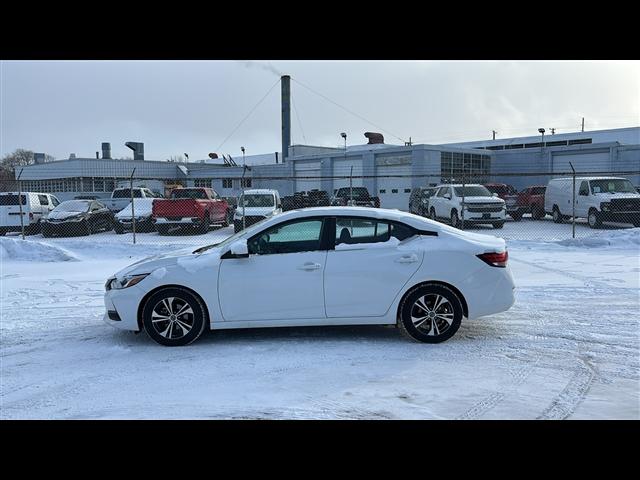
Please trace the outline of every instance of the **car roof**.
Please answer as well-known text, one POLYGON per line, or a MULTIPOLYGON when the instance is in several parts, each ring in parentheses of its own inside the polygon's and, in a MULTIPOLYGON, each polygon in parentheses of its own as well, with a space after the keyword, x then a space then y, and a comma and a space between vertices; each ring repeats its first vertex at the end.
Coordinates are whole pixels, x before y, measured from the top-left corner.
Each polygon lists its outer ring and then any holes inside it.
POLYGON ((253 194, 254 193, 262 194, 266 194, 277 193, 277 190, 273 189, 246 189, 242 192, 245 194, 249 193, 253 194))

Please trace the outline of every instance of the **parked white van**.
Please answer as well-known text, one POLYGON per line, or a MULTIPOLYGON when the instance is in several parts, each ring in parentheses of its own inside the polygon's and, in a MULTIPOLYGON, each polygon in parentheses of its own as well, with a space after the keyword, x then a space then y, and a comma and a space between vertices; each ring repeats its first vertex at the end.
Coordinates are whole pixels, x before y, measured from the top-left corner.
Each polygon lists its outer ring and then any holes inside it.
MULTIPOLYGON (((47 193, 22 192, 21 197, 23 222, 26 234, 32 234, 39 233, 42 221, 60 202, 55 196, 47 193)), ((4 236, 8 232, 16 231, 21 232, 21 222, 20 217, 21 209, 18 200, 19 192, 0 192, 0 236, 4 236)))
POLYGON ((239 198, 235 212, 233 217, 234 229, 236 233, 249 226, 277 214, 282 213, 282 206, 280 197, 278 191, 273 189, 246 189, 239 198))
MULTIPOLYGON (((599 228, 603 222, 612 222, 631 223, 636 227, 640 226, 640 196, 629 180, 621 177, 576 177, 575 196, 575 218, 587 218, 590 228, 599 228)), ((572 177, 553 179, 549 181, 545 194, 545 211, 553 216, 554 222, 560 223, 573 215, 573 201, 572 196, 573 188, 572 177)))

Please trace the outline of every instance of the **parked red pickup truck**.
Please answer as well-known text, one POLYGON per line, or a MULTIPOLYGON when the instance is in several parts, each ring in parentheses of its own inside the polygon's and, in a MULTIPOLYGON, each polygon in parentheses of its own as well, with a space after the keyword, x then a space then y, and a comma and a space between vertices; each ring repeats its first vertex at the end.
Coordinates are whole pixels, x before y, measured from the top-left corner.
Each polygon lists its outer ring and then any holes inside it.
POLYGON ((158 232, 163 235, 185 229, 194 229, 199 233, 207 233, 212 224, 218 224, 222 226, 228 226, 231 218, 231 210, 227 202, 223 199, 211 188, 179 188, 171 191, 169 199, 157 199, 153 201, 152 218, 158 232))
POLYGON ((544 198, 546 186, 530 186, 515 195, 510 195, 505 198, 508 213, 515 221, 519 221, 525 213, 530 213, 533 219, 539 220, 545 217, 544 198))

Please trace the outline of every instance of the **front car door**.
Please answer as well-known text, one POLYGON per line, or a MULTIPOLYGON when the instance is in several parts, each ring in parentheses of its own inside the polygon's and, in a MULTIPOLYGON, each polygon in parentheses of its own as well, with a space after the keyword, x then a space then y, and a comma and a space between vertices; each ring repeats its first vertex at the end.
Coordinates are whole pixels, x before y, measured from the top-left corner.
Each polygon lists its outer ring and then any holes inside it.
MULTIPOLYGON (((587 217, 588 213, 589 193, 589 181, 581 181, 576 197, 576 206, 575 211, 576 213, 576 217, 587 217)), ((573 213, 572 212, 572 207, 573 206, 569 205, 569 214, 573 213)))
POLYGON ((363 217, 337 217, 334 223, 335 227, 334 248, 327 253, 324 284, 326 310, 328 318, 353 317, 375 317, 385 315, 398 293, 420 266, 423 259, 423 252, 411 238, 415 232, 409 227, 398 223, 363 217))
POLYGON ((323 217, 307 217, 271 226, 248 239, 249 258, 222 259, 219 271, 218 288, 220 306, 225 321, 249 321, 305 319, 326 319, 323 292, 323 278, 327 252, 323 217))

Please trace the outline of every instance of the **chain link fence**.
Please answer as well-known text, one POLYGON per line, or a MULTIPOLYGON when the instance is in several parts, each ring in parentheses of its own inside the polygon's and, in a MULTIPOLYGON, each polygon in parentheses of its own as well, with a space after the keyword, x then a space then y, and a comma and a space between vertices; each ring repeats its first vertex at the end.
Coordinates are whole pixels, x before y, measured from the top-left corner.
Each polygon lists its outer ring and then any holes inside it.
POLYGON ((366 174, 361 171, 354 174, 352 170, 335 175, 308 175, 234 178, 212 177, 191 180, 154 177, 136 177, 134 170, 129 176, 0 181, 0 235, 50 239, 84 237, 86 242, 101 241, 126 244, 143 243, 164 243, 198 245, 219 241, 267 217, 295 209, 326 206, 362 206, 402 210, 469 231, 494 235, 510 240, 556 241, 589 236, 602 230, 622 229, 640 226, 640 198, 638 186, 628 179, 637 179, 640 172, 540 172, 460 173, 456 175, 366 174))

